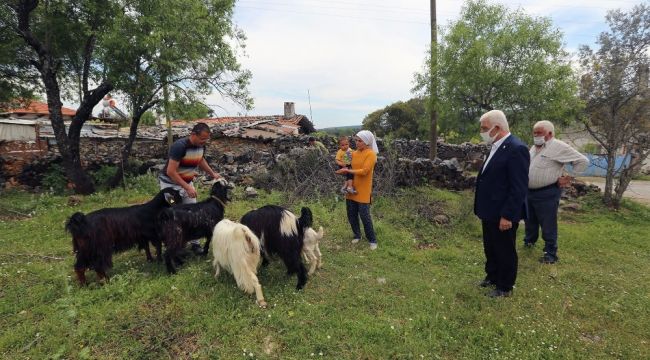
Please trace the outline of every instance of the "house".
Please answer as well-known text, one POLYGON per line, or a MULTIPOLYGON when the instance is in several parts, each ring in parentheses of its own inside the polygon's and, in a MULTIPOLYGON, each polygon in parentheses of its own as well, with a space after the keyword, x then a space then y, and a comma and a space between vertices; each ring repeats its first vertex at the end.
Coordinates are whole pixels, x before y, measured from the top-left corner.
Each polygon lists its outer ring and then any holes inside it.
MULTIPOLYGON (((24 157, 29 157, 47 152, 48 148, 47 140, 43 138, 41 133, 45 126, 51 128, 49 116, 48 104, 37 101, 32 101, 20 108, 10 109, 0 112, 0 153, 7 155, 12 155, 24 157)), ((77 111, 64 107, 62 107, 62 114, 65 121, 71 121, 77 111)))
POLYGON ((172 121, 172 127, 186 127, 191 124, 203 122, 212 128, 215 127, 219 128, 224 135, 228 137, 237 137, 255 139, 272 139, 284 136, 292 136, 303 134, 308 134, 315 131, 314 126, 306 115, 295 114, 295 106, 293 102, 284 102, 284 115, 241 116, 235 117, 221 117, 197 119, 190 122, 189 123, 181 120, 172 121))

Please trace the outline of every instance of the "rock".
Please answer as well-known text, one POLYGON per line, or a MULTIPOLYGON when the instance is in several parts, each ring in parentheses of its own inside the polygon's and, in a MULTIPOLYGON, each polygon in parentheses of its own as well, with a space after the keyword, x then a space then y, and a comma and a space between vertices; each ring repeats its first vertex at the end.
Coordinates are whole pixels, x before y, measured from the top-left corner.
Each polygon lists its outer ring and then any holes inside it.
POLYGON ((565 205, 561 206, 561 209, 565 211, 569 211, 574 212, 578 211, 581 209, 581 205, 576 203, 566 203, 565 205))
POLYGON ((245 193, 246 197, 249 198, 257 197, 258 195, 257 191, 253 187, 249 186, 247 188, 246 186, 245 193))
POLYGON ((82 201, 82 197, 77 195, 72 195, 68 197, 68 206, 75 206, 79 205, 82 201))
POLYGON ((435 215, 433 221, 438 225, 445 225, 449 224, 450 220, 448 216, 444 214, 437 214, 439 215, 435 215))
POLYGON ((442 166, 444 166, 451 170, 460 171, 462 171, 462 167, 458 161, 457 158, 453 158, 451 159, 442 161, 442 166))
POLYGON ((223 154, 223 161, 228 164, 234 164, 235 160, 235 155, 231 152, 227 152, 223 154))

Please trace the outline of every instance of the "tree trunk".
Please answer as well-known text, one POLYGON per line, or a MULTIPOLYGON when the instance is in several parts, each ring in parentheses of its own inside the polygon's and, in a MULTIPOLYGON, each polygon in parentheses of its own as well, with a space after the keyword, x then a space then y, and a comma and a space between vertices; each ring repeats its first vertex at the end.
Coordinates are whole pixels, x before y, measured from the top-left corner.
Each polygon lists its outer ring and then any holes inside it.
POLYGON ((137 132, 137 128, 140 120, 141 114, 131 120, 130 130, 129 137, 122 150, 121 155, 121 164, 118 164, 118 168, 116 174, 109 180, 108 185, 109 188, 115 188, 123 182, 124 168, 128 163, 133 144, 136 138, 137 132))
POLYGON ((604 204, 608 206, 612 206, 612 195, 614 179, 616 175, 615 172, 615 161, 616 155, 615 151, 607 151, 607 160, 606 181, 605 188, 604 192, 603 199, 604 204))
POLYGON ((45 60, 42 64, 41 76, 45 87, 51 124, 57 141, 57 146, 61 155, 64 168, 69 181, 74 184, 75 191, 81 194, 89 194, 94 192, 94 186, 91 179, 82 168, 79 153, 78 135, 76 145, 70 141, 66 133, 65 125, 62 114, 62 104, 60 98, 60 90, 56 76, 49 61, 45 60))
POLYGON ((617 184, 614 190, 614 196, 612 200, 612 204, 615 208, 619 208, 624 192, 626 191, 634 176, 639 173, 643 162, 645 159, 644 157, 636 156, 630 151, 625 155, 630 157, 630 163, 626 168, 621 170, 618 180, 617 184))
POLYGON ((137 135, 137 131, 142 115, 151 108, 158 103, 158 100, 153 100, 134 112, 132 121, 131 121, 129 137, 122 150, 121 155, 121 163, 117 170, 116 174, 109 180, 108 185, 109 188, 114 188, 123 182, 124 174, 124 168, 128 163, 133 144, 137 135))

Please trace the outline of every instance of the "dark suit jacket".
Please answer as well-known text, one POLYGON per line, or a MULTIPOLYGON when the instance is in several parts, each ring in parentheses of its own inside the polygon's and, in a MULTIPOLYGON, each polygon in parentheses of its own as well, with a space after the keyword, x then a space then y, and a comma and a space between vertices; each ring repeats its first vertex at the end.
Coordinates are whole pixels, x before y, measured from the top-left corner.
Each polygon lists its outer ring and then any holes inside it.
POLYGON ((476 180, 476 189, 474 207, 474 213, 483 221, 499 221, 501 217, 516 223, 527 217, 526 202, 528 187, 528 178, 530 159, 529 149, 523 142, 511 134, 501 145, 487 164, 483 166, 476 180))

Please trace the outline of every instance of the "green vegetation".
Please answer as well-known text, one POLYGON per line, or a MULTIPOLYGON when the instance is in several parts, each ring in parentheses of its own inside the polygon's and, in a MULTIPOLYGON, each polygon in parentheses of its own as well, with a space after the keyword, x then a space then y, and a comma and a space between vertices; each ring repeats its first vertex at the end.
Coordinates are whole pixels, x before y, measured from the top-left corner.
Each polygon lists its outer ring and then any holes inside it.
POLYGON ((650 358, 650 315, 649 300, 650 244, 647 240, 650 209, 625 200, 619 211, 606 211, 596 196, 584 200, 581 213, 561 213, 559 264, 542 266, 537 261, 542 249, 526 250, 519 244, 519 276, 513 298, 495 300, 484 296, 488 292, 475 285, 484 276, 480 225, 472 213, 472 194, 422 188, 404 190, 394 197, 377 197, 372 208, 380 249, 371 252, 365 244, 352 245, 342 200, 334 196, 292 203, 281 193, 262 193, 258 199, 246 200, 239 188, 225 214, 233 220, 252 208, 269 203, 285 205, 296 211, 305 204, 313 209, 316 226, 322 225, 327 230, 321 246, 324 264, 301 292, 295 292, 295 277, 286 277, 284 266, 277 260, 258 272, 270 309, 262 310, 255 305, 254 298, 238 290, 232 275, 224 274, 215 281, 209 259, 191 257, 175 277, 166 274, 163 264, 147 263, 143 254, 133 250, 115 256, 111 282, 101 287, 92 273, 89 288, 79 288, 73 279, 71 241, 62 228, 67 217, 75 212, 143 202, 158 190, 155 178, 145 176, 129 181, 129 188, 85 196, 79 206, 69 207, 67 197, 16 192, 0 193, 0 357, 8 359, 44 358, 101 359, 220 358, 304 359, 315 358, 354 359, 381 359, 394 358, 499 359, 650 358), (433 217, 444 212, 451 220, 448 226, 436 226, 433 217))
POLYGON ((423 72, 415 76, 415 90, 430 99, 432 93, 430 75, 433 70, 437 77, 435 102, 439 113, 439 128, 443 137, 449 137, 447 133, 453 131, 463 138, 457 141, 468 140, 478 132, 476 122, 481 115, 491 109, 499 109, 505 112, 511 129, 516 134, 528 139, 532 124, 540 119, 549 119, 557 125, 575 117, 581 109, 577 96, 577 78, 568 59, 568 54, 563 45, 563 36, 560 30, 555 28, 550 18, 531 15, 521 8, 513 8, 483 0, 469 0, 464 2, 459 18, 451 21, 441 30, 438 45, 434 52, 436 66, 432 66, 430 54, 426 60, 423 72))
POLYGON ((328 128, 318 129, 318 132, 323 132, 337 137, 340 136, 350 136, 355 135, 358 131, 362 130, 362 126, 358 125, 354 125, 350 126, 334 127, 328 128))
POLYGON ((399 101, 369 114, 363 119, 363 128, 371 131, 381 138, 388 137, 411 139, 427 139, 430 129, 430 120, 426 110, 424 98, 416 97, 405 102, 399 101))
POLYGON ((600 154, 601 152, 601 146, 595 143, 587 143, 583 145, 582 145, 580 149, 578 150, 582 153, 595 154, 600 154))

